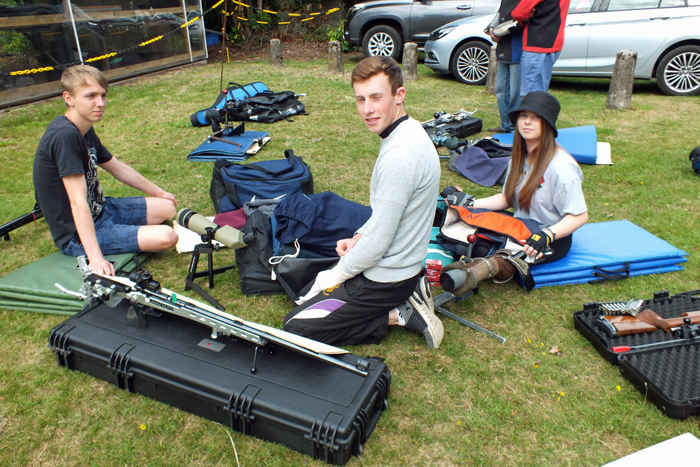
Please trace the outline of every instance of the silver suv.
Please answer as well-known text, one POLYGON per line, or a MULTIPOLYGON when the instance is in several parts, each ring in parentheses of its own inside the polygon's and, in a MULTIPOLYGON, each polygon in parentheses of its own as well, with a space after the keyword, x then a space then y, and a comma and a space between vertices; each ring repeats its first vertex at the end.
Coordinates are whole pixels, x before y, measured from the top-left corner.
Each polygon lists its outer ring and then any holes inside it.
POLYGON ((357 4, 350 8, 346 17, 344 39, 356 46, 361 46, 365 56, 390 56, 399 60, 402 54, 404 42, 416 42, 421 49, 432 31, 449 22, 471 16, 485 15, 497 12, 500 4, 500 0, 380 0, 357 4))

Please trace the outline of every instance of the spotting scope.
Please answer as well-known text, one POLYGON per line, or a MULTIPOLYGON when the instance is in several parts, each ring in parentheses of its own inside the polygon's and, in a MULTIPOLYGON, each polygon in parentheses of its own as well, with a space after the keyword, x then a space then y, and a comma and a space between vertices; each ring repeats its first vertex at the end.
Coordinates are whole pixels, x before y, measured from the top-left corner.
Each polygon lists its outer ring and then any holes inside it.
POLYGON ((213 238, 227 247, 233 249, 237 249, 246 246, 246 242, 244 241, 242 232, 230 226, 219 226, 202 215, 195 212, 187 208, 183 208, 176 214, 176 219, 179 224, 203 236, 207 236, 207 228, 211 228, 213 234, 213 238))
POLYGON ((452 269, 441 274, 439 280, 442 287, 446 292, 451 292, 461 287, 465 284, 467 277, 467 272, 461 269, 452 269))

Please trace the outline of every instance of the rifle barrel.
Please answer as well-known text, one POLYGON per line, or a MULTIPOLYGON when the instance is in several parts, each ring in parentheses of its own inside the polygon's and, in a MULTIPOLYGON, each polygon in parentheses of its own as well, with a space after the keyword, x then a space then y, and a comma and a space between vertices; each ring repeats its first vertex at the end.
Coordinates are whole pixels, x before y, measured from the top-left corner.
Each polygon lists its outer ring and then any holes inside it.
POLYGON ((34 209, 34 210, 15 219, 8 222, 0 227, 0 237, 3 237, 6 241, 10 241, 9 233, 14 230, 20 227, 39 219, 43 217, 43 213, 37 204, 34 209))

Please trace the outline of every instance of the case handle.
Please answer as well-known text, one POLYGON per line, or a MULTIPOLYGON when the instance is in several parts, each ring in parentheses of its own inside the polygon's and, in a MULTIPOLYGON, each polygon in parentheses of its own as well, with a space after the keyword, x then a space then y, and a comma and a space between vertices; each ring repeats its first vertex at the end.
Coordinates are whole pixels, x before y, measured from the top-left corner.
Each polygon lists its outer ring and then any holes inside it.
POLYGON ((606 270, 601 267, 597 266, 594 267, 595 271, 594 270, 593 275, 599 279, 590 280, 589 283, 598 283, 608 281, 619 280, 624 279, 629 277, 630 271, 630 262, 625 262, 623 267, 613 270, 606 270))

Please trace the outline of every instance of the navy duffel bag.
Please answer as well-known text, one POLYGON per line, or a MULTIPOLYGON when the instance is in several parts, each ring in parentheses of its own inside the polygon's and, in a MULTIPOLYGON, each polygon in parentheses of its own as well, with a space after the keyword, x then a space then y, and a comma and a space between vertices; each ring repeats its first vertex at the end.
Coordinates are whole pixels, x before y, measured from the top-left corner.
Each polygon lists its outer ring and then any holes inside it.
POLYGON ((225 161, 217 161, 214 168, 210 191, 210 195, 217 213, 226 212, 240 208, 246 203, 254 199, 272 199, 296 193, 313 194, 313 178, 309 167, 299 156, 295 156, 292 149, 287 149, 285 153, 285 159, 264 161, 247 164, 238 164, 225 161))

